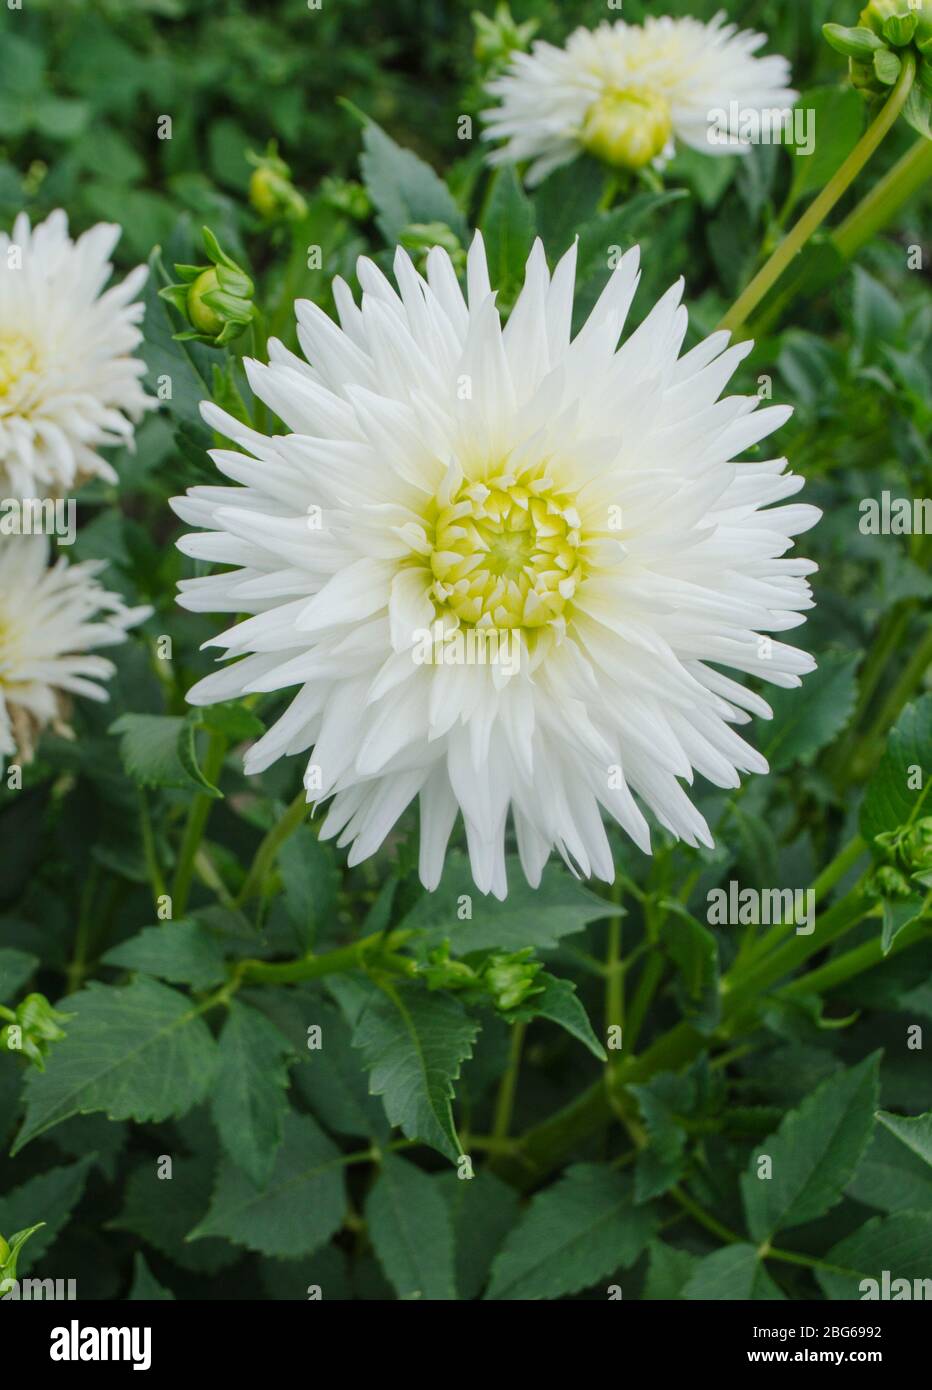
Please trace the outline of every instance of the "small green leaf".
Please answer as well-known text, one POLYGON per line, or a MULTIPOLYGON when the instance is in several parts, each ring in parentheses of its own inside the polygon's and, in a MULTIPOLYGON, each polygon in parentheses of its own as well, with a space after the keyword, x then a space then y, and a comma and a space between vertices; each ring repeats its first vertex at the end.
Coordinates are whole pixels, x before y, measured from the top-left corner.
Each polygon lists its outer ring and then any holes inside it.
POLYGON ((834 1268, 817 1270, 818 1281, 830 1299, 928 1298, 929 1252, 932 1247, 932 1214, 913 1211, 874 1218, 832 1248, 825 1257, 825 1264, 834 1268), (919 1281, 918 1292, 914 1281, 919 1281))
POLYGON ((139 972, 175 983, 186 983, 197 989, 208 989, 221 983, 227 974, 222 948, 205 928, 192 921, 178 920, 144 928, 140 933, 108 951, 102 958, 102 964, 139 972))
POLYGON ((508 164, 495 172, 481 225, 488 263, 490 282, 510 304, 523 284, 525 267, 534 238, 536 221, 533 205, 524 193, 513 166, 508 164))
POLYGON ((31 1072, 25 1086, 26 1117, 13 1149, 16 1153, 29 1141, 69 1116, 102 1110, 113 1120, 159 1121, 184 1114, 205 1097, 211 1085, 216 1047, 196 1005, 179 993, 144 976, 118 989, 93 982, 66 1001, 71 1016, 66 1040, 51 1052, 44 1072, 31 1072))
POLYGON ((310 1254, 326 1242, 341 1225, 346 1207, 340 1151, 310 1117, 290 1112, 285 1120, 283 1140, 267 1185, 259 1187, 229 1160, 222 1163, 214 1196, 208 1214, 189 1235, 191 1242, 209 1236, 222 1236, 253 1251, 285 1259, 310 1254))
POLYGON ((470 1057, 479 1026, 449 995, 431 993, 419 986, 389 985, 373 995, 357 1022, 352 1045, 362 1051, 364 1064, 370 1073, 370 1092, 382 1096, 390 1124, 400 1126, 407 1137, 428 1143, 455 1161, 462 1152, 452 1117, 453 1082, 458 1078, 462 1062, 470 1057))
POLYGON ((454 1279, 454 1237, 449 1208, 431 1178, 413 1165, 388 1153, 381 1162, 379 1174, 365 1203, 368 1232, 376 1254, 391 1284, 401 1299, 452 1300, 456 1298, 454 1279))
POLYGON ((856 653, 831 652, 820 658, 818 668, 804 678, 803 688, 768 692, 768 700, 773 710, 773 723, 762 731, 761 750, 768 759, 772 772, 783 771, 797 763, 807 763, 845 727, 853 711, 857 693, 855 674, 858 658, 856 653))
POLYGON ((173 716, 126 714, 114 722, 110 731, 120 736, 120 754, 126 773, 138 785, 145 787, 195 788, 213 797, 219 797, 223 794, 205 778, 198 765, 195 744, 195 723, 192 719, 173 716))
POLYGON ((527 1022, 539 1017, 555 1023, 564 1029, 579 1041, 600 1061, 607 1061, 606 1052, 593 1030, 587 1013, 577 994, 575 985, 568 979, 555 977, 545 972, 536 976, 535 983, 543 986, 543 991, 531 997, 525 1006, 508 1016, 510 1021, 527 1022))
POLYGON ((839 1201, 871 1139, 877 1101, 879 1054, 874 1054, 855 1067, 832 1075, 796 1109, 787 1114, 777 1131, 759 1144, 752 1154, 747 1172, 741 1178, 741 1188, 750 1232, 757 1241, 769 1240, 776 1232, 817 1219, 839 1201), (770 1160, 770 1177, 760 1176, 759 1159, 766 1155, 770 1160))
POLYGON ((376 209, 379 228, 389 245, 397 244, 405 228, 411 224, 439 222, 451 227, 463 245, 468 245, 468 231, 462 214, 447 186, 431 167, 411 151, 400 146, 375 122, 367 118, 363 134, 363 152, 360 162, 364 183, 376 209))
MULTIPOLYGON (((34 1177, 0 1197, 0 1232, 17 1232, 7 1238, 13 1257, 18 1256, 19 1272, 31 1266, 50 1248, 82 1197, 94 1156, 87 1155, 74 1164, 51 1169, 34 1177), (27 1239, 29 1243, 23 1254, 27 1239)), ((10 1259, 8 1255, 4 1277, 17 1277, 9 1271, 10 1259)))
POLYGON ((900 1116, 884 1111, 878 1111, 877 1118, 894 1136, 932 1167, 932 1112, 917 1116, 900 1116))
POLYGON ((705 1301, 784 1300, 785 1296, 766 1271, 755 1247, 744 1243, 736 1243, 727 1246, 700 1260, 681 1293, 684 1299, 705 1301))
POLYGON ((570 1167, 555 1185, 534 1197, 524 1217, 509 1235, 494 1262, 487 1300, 520 1300, 560 1298, 588 1287, 618 1270, 632 1266, 654 1232, 654 1218, 648 1207, 635 1207, 631 1180, 602 1166, 579 1164, 570 1167))
POLYGON ((278 1030, 262 1013, 234 999, 230 1002, 228 1015, 219 1038, 217 1070, 211 1097, 212 1115, 226 1151, 260 1189, 269 1178, 282 1137, 283 1120, 287 1112, 288 1062, 294 1055, 290 1046, 278 1030))
POLYGON ((883 757, 867 787, 861 809, 860 818, 861 833, 869 842, 878 835, 913 825, 921 816, 932 812, 932 778, 928 764, 929 750, 932 745, 932 694, 926 694, 905 708, 889 736, 883 757))

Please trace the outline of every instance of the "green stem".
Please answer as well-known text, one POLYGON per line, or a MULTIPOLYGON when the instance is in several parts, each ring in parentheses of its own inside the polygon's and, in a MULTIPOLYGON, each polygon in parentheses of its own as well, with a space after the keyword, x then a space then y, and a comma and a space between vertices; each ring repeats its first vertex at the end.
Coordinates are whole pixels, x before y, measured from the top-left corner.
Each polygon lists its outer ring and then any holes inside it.
POLYGON ((737 334, 766 294, 771 290, 857 177, 895 123, 909 95, 915 74, 915 57, 908 49, 903 55, 901 72, 885 104, 858 143, 827 184, 787 235, 777 246, 768 260, 746 288, 718 326, 737 334))
POLYGON ((864 746, 869 750, 883 739, 888 731, 896 721, 900 713, 921 683, 932 660, 932 628, 930 628, 923 641, 919 643, 895 684, 886 697, 864 740, 864 746))
POLYGON ((727 1244, 736 1243, 742 1239, 739 1235, 720 1222, 678 1187, 674 1186, 669 1191, 669 1195, 698 1223, 727 1244))
POLYGON ((146 789, 139 788, 140 819, 144 856, 155 902, 166 893, 165 881, 158 861, 146 789))
POLYGON ((856 252, 891 220, 905 203, 932 177, 932 140, 921 136, 910 149, 872 189, 833 233, 833 241, 845 259, 850 259, 856 252))
MULTIPOLYGON (((866 842, 857 834, 835 857, 816 879, 811 890, 816 904, 831 891, 867 850, 866 842)), ((741 969, 749 968, 788 936, 794 928, 795 923, 777 923, 760 938, 745 958, 739 962, 741 969)))
POLYGON ((259 846, 250 869, 236 899, 236 905, 240 906, 252 897, 260 894, 267 874, 281 846, 298 828, 303 822, 307 813, 306 792, 302 789, 276 823, 266 834, 259 846))
POLYGON ((605 1020, 606 1034, 610 1028, 622 1029, 624 1020, 624 966, 622 960, 622 914, 609 920, 605 968, 605 1020))
MULTIPOLYGON (((800 995, 824 993, 871 968, 923 939, 927 939, 927 917, 923 915, 906 927, 896 936, 885 955, 880 934, 859 946, 835 957, 824 965, 794 980, 779 991, 780 998, 790 998, 800 995)), ((929 900, 928 896, 923 907, 923 914, 928 914, 929 900)))
MULTIPOLYGON (((198 793, 192 800, 182 838, 172 889, 172 918, 180 918, 186 910, 193 877, 195 857, 206 827, 207 821, 215 799, 205 793, 198 793)), ((220 776, 227 747, 226 738, 212 732, 204 762, 204 776, 210 783, 215 784, 220 776)))
POLYGON ((499 1142, 507 1140, 513 1114, 524 1039, 527 1025, 523 1023, 512 1024, 508 1065, 501 1081, 497 1096, 492 1131, 492 1138, 499 1142))
POLYGON ((410 975, 416 968, 415 962, 394 952, 410 935, 410 931, 400 930, 386 937, 382 931, 376 932, 349 945, 320 955, 310 955, 293 961, 277 963, 251 959, 239 961, 234 976, 241 981, 278 984, 293 983, 357 969, 376 967, 410 975))

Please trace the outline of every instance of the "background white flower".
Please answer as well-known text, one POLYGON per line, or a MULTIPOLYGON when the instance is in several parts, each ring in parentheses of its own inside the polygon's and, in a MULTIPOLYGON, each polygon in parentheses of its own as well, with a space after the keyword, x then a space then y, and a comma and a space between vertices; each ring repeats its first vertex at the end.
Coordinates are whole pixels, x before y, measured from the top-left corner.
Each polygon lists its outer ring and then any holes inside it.
POLYGON ((780 459, 734 463, 791 413, 744 396, 717 398, 751 344, 727 348, 728 333, 716 333, 680 358, 688 318, 675 284, 619 350, 617 343, 638 281, 638 250, 625 254, 582 330, 571 340, 575 246, 550 275, 539 241, 528 260, 524 289, 503 329, 478 235, 468 256, 468 305, 445 251, 431 250, 424 280, 401 249, 395 255, 398 293, 372 262, 360 259, 361 307, 339 278, 333 284, 342 330, 311 302, 297 303, 299 340, 311 367, 273 340, 269 365, 246 363, 254 392, 284 420, 287 432, 268 439, 208 403, 203 416, 244 451, 214 451, 216 466, 238 487, 196 487, 172 505, 199 532, 180 539, 184 553, 234 569, 183 582, 180 602, 190 610, 253 614, 210 641, 236 660, 195 685, 188 698, 197 705, 298 686, 290 706, 246 755, 247 772, 259 772, 284 754, 313 753, 305 778, 309 800, 334 795, 323 832, 352 845, 350 864, 372 854, 415 795, 421 804, 420 874, 427 888, 436 886, 457 812, 462 810, 474 876, 481 890, 506 893, 504 842, 509 809, 526 877, 536 884, 552 846, 582 872, 611 880, 614 867, 599 808, 612 815, 648 851, 649 829, 634 792, 664 826, 690 843, 711 843, 707 826, 679 783, 698 771, 718 786, 735 787, 741 771, 766 771, 767 763, 730 726, 770 712, 764 700, 715 669, 723 664, 788 687, 815 664, 807 654, 758 634, 792 629, 812 602, 805 577, 815 565, 783 555, 820 514, 806 504, 773 507, 803 486, 780 459), (423 631, 437 620, 447 628, 502 630, 520 642, 521 666, 428 663, 416 656, 423 631))
POLYGON ((0 496, 59 496, 92 474, 116 482, 114 469, 96 452, 101 446, 132 443, 134 422, 156 403, 146 396, 140 383, 146 366, 132 355, 142 338, 139 328, 145 306, 133 300, 148 274, 144 265, 135 269, 123 281, 105 290, 113 269, 109 257, 120 236, 120 226, 100 223, 72 242, 65 213, 59 209, 33 229, 25 213, 17 216, 11 237, 0 233, 0 496))
POLYGON ((610 164, 633 168, 673 155, 675 139, 708 155, 747 151, 748 145, 710 141, 710 113, 718 109, 728 114, 728 135, 740 134, 731 128, 731 102, 742 112, 787 108, 799 94, 789 88, 790 66, 782 56, 754 57, 755 51, 766 42, 766 35, 739 30, 720 13, 706 24, 694 18, 651 17, 641 26, 604 22, 593 30, 578 28, 562 48, 537 40, 529 54, 515 53, 508 71, 488 84, 487 90, 501 105, 482 114, 487 124, 483 138, 507 142, 490 156, 491 163, 531 161, 526 180, 533 185, 586 149, 610 164))
POLYGON ((37 735, 47 724, 66 734, 69 697, 77 695, 103 702, 108 695, 98 682, 108 679, 116 669, 110 661, 92 652, 125 641, 128 629, 148 617, 152 610, 147 607, 127 608, 119 595, 108 591, 94 578, 106 563, 94 560, 72 565, 62 557, 49 567, 49 542, 46 536, 0 536, 0 756, 14 755, 25 761, 31 757, 37 735))

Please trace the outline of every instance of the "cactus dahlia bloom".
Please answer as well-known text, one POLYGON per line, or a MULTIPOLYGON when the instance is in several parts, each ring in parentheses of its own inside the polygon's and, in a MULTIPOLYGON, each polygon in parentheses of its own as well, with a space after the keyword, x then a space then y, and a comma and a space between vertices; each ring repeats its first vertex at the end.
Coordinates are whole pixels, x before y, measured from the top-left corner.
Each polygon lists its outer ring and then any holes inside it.
POLYGON ((119 225, 99 224, 74 241, 69 237, 66 214, 58 209, 34 229, 25 213, 17 216, 11 237, 0 233, 0 496, 61 496, 89 475, 116 481, 116 473, 96 451, 101 446, 132 443, 134 423, 154 404, 139 385, 146 366, 131 354, 141 341, 142 304, 132 301, 146 277, 146 267, 138 267, 121 282, 104 291, 113 271, 109 257, 120 235, 119 225))
POLYGON ((507 142, 490 156, 491 163, 530 161, 528 184, 535 184, 586 150, 609 165, 635 169, 672 155, 676 140, 704 153, 715 154, 747 151, 735 122, 746 120, 748 114, 784 111, 798 95, 789 88, 790 66, 782 56, 753 57, 766 37, 725 23, 721 12, 706 24, 694 18, 651 17, 641 26, 603 22, 594 30, 577 28, 562 49, 538 40, 529 54, 515 53, 509 71, 490 82, 487 89, 501 104, 483 114, 487 126, 483 138, 507 142), (712 113, 719 112, 715 140, 710 137, 712 113), (727 119, 728 131, 719 127, 727 119))
POLYGON ((726 665, 788 687, 814 666, 809 655, 760 635, 796 627, 811 604, 808 561, 784 555, 820 514, 809 505, 779 505, 803 485, 780 458, 736 462, 787 418, 790 410, 720 393, 751 344, 729 348, 723 331, 679 356, 688 322, 678 282, 620 348, 619 336, 638 281, 638 250, 625 254, 582 330, 571 338, 576 249, 567 251, 551 276, 540 241, 532 248, 522 292, 503 327, 479 236, 468 254, 466 300, 445 251, 432 248, 423 279, 402 249, 395 256, 397 291, 370 260, 360 259, 361 305, 339 278, 333 284, 341 328, 310 302, 296 304, 302 361, 273 340, 268 365, 246 362, 253 391, 284 421, 285 431, 269 439, 207 402, 204 419, 240 448, 214 451, 216 466, 235 486, 197 486, 172 506, 197 531, 178 542, 185 554, 224 566, 223 572, 182 582, 181 604, 190 610, 248 614, 209 642, 233 659, 188 692, 194 705, 298 687, 288 707, 246 755, 248 773, 311 749, 305 780, 309 801, 333 797, 323 832, 351 845, 350 864, 373 854, 412 799, 420 797, 420 875, 427 888, 436 887, 456 814, 462 813, 474 877, 481 890, 506 895, 504 839, 510 813, 525 875, 535 885, 553 847, 581 874, 614 877, 603 809, 648 852, 647 808, 663 826, 690 843, 711 843, 707 826, 682 787, 698 771, 719 787, 737 787, 740 771, 767 771, 767 763, 731 727, 771 712, 763 700, 717 669, 726 665))
POLYGON ((125 641, 127 630, 151 614, 150 607, 127 608, 118 594, 106 591, 95 577, 105 564, 96 560, 72 565, 62 557, 48 567, 49 542, 46 536, 0 536, 0 757, 14 756, 28 762, 37 736, 47 724, 66 735, 69 696, 82 696, 102 702, 108 698, 100 683, 116 670, 110 661, 92 652, 125 641))

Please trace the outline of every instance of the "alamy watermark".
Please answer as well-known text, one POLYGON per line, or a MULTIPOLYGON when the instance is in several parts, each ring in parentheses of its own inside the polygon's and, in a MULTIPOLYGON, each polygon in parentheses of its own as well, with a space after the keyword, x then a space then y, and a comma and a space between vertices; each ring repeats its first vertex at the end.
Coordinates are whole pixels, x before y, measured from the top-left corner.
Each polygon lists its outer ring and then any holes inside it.
POLYGON ((76 537, 76 503, 74 499, 50 498, 0 498, 0 536, 48 535, 56 537, 60 545, 71 546, 76 537))
POLYGON ((485 665, 498 667, 508 676, 516 675, 520 668, 522 642, 520 632, 516 629, 473 626, 448 630, 439 619, 429 628, 415 629, 412 656, 415 665, 457 666, 462 665, 485 665))
POLYGON ((707 139, 710 144, 734 147, 755 145, 790 144, 798 155, 811 156, 815 147, 815 112, 813 108, 799 107, 765 108, 741 106, 734 98, 727 107, 711 108, 707 113, 708 130, 707 139))
POLYGON ((730 880, 727 887, 710 889, 707 895, 707 920, 710 925, 794 925, 797 935, 810 935, 815 929, 815 897, 813 889, 771 889, 741 888, 737 880, 730 880))

